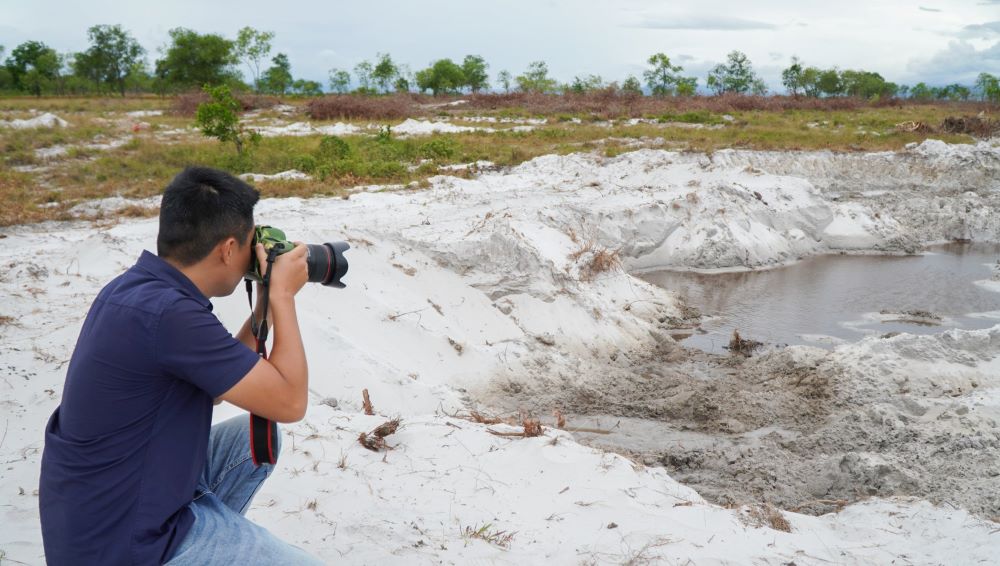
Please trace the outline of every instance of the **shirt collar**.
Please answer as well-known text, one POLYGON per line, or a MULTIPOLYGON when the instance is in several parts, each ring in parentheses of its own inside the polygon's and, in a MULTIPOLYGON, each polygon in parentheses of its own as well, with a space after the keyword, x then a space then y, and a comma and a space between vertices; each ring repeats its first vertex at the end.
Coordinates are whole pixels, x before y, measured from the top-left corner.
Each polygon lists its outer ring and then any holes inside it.
POLYGON ((147 250, 143 251, 137 262, 136 266, 165 281, 200 303, 211 311, 213 307, 212 303, 188 277, 172 265, 147 250))

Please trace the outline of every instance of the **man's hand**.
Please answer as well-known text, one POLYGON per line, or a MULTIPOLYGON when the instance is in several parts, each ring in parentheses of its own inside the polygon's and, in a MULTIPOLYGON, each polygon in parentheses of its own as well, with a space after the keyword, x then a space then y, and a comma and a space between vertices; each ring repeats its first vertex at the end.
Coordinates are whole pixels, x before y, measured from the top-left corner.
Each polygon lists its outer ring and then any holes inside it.
MULTIPOLYGON (((294 422, 300 420, 305 413, 308 402, 308 370, 296 314, 294 296, 308 280, 307 247, 298 241, 295 249, 277 257, 271 269, 269 295, 274 341, 269 358, 260 360, 249 373, 220 398, 258 415, 280 422, 294 422)), ((255 251, 262 267, 266 271, 266 253, 259 243, 255 251)))
MULTIPOLYGON (((289 298, 294 296, 308 281, 307 246, 301 242, 295 242, 296 246, 293 250, 277 256, 271 271, 270 282, 270 298, 289 298)), ((263 245, 258 243, 255 249, 262 273, 266 272, 267 267, 267 254, 263 245)))

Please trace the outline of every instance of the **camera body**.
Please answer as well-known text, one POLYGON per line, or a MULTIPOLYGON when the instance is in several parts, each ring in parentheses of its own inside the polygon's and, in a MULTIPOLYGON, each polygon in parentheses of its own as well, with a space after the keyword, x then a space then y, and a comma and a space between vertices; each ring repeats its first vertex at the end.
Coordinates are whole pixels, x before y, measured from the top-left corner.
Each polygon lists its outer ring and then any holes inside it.
MULTIPOLYGON (((344 288, 345 284, 341 280, 348 270, 348 263, 343 253, 350 248, 349 243, 340 241, 321 244, 307 244, 308 282, 317 282, 329 287, 344 288)), ((277 256, 295 249, 295 244, 287 239, 283 231, 277 228, 265 225, 256 225, 252 245, 255 249, 257 243, 262 244, 267 252, 274 250, 277 256)), ((256 254, 252 252, 250 264, 245 277, 250 280, 262 282, 262 273, 256 254)))

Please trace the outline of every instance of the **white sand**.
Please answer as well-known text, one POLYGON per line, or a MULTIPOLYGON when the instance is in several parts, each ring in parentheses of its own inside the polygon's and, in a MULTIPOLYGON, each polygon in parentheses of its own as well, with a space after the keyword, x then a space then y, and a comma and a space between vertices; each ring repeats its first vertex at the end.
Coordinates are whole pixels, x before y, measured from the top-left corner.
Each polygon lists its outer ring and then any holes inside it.
MULTIPOLYGON (((916 212, 941 198, 953 221, 969 195, 927 196, 921 209, 906 187, 862 206, 829 198, 836 160, 807 179, 759 171, 746 164, 779 157, 744 153, 704 156, 645 150, 609 159, 585 155, 544 156, 512 169, 468 180, 437 176, 429 190, 357 193, 349 199, 273 199, 260 202, 257 220, 284 228, 291 238, 314 242, 345 239, 351 242, 348 288, 340 292, 310 285, 300 293, 300 318, 311 369, 310 409, 304 422, 285 427, 285 450, 278 469, 258 496, 249 517, 333 564, 661 562, 795 564, 991 563, 1000 547, 995 525, 957 509, 906 499, 873 499, 820 518, 785 512, 791 533, 747 525, 740 511, 713 506, 663 472, 578 444, 567 433, 549 428, 540 439, 502 438, 487 432, 517 430, 503 425, 483 425, 449 417, 498 380, 562 375, 591 379, 667 341, 660 320, 680 314, 675 295, 617 270, 588 277, 586 263, 603 249, 618 250, 628 270, 667 266, 708 269, 775 265, 806 255, 844 249, 895 249, 941 237, 951 225, 916 212), (366 451, 355 439, 393 415, 405 421, 385 454, 366 451), (482 527, 515 533, 508 550, 462 535, 463 529, 482 527), (368 388, 378 415, 361 413, 361 389, 368 388)), ((53 223, 2 229, 0 299, 13 323, 0 326, 1 391, 0 476, 0 549, 10 561, 42 563, 36 494, 42 429, 59 399, 68 360, 88 306, 102 285, 132 264, 142 249, 155 249, 156 219, 129 220, 101 229, 86 223, 53 223)), ((940 338, 903 336, 842 346, 832 356, 862 379, 858 394, 879 373, 912 377, 914 389, 946 398, 967 394, 969 379, 985 379, 966 402, 989 415, 998 410, 996 330, 940 338)), ((248 312, 241 291, 213 302, 223 323, 235 330, 248 312)), ((963 156, 979 150, 928 146, 913 156, 876 154, 869 158, 892 168, 896 159, 942 160, 943 150, 963 156)), ((963 216, 966 229, 1000 242, 1000 220, 974 211, 963 216)), ((240 412, 222 405, 217 420, 240 412)), ((798 162, 821 163, 813 154, 802 154, 798 162)))

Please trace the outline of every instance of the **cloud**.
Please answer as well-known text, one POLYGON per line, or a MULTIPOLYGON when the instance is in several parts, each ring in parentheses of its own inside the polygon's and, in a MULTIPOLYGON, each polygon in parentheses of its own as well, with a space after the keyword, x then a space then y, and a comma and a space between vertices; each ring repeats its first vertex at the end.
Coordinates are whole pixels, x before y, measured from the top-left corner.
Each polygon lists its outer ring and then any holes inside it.
POLYGON ((918 9, 922 11, 931 12, 942 12, 942 10, 934 8, 925 7, 923 6, 919 6, 918 9))
POLYGON ((970 84, 974 82, 979 73, 1000 67, 1000 41, 981 50, 977 50, 972 44, 963 40, 957 40, 949 43, 947 48, 938 52, 928 59, 920 60, 911 60, 908 65, 909 77, 913 82, 922 81, 932 85, 938 85, 956 82, 970 84))
POLYGON ((630 27, 635 27, 651 29, 680 30, 723 31, 746 30, 770 30, 779 27, 771 23, 734 17, 722 16, 681 16, 679 17, 663 17, 657 18, 649 17, 630 27))
POLYGON ((1000 21, 993 21, 980 24, 972 24, 964 26, 962 29, 961 35, 965 37, 989 37, 995 34, 1000 36, 1000 21))

